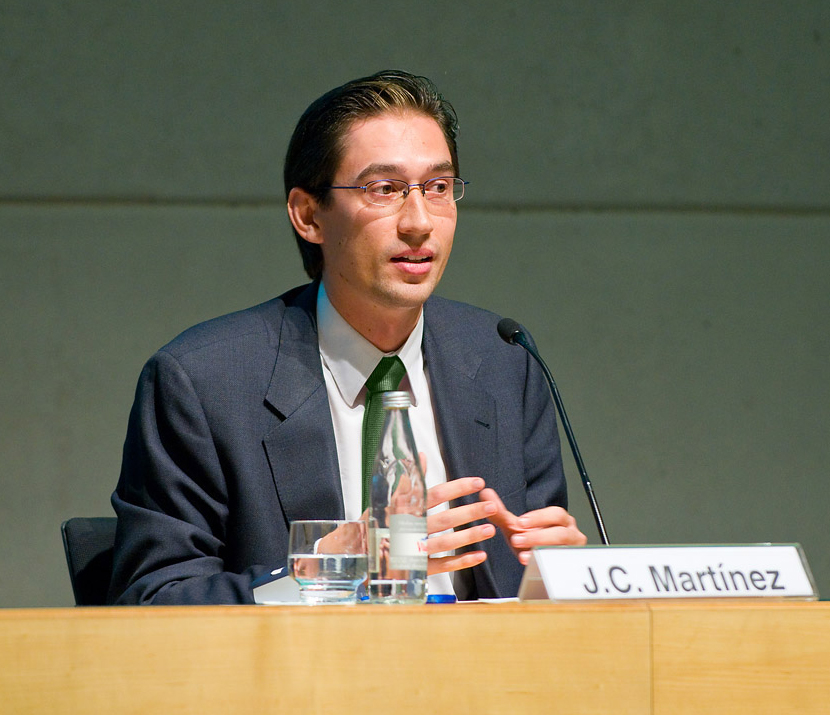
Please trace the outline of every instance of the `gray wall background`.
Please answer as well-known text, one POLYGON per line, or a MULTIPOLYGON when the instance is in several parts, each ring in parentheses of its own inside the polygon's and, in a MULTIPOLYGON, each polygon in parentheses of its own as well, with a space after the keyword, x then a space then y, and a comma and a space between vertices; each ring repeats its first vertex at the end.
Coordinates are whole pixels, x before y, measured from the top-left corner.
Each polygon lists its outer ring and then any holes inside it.
MULTIPOLYGON (((460 114, 462 175, 472 183, 462 205, 454 255, 440 291, 519 319, 533 333, 556 376, 615 543, 797 541, 803 544, 823 595, 830 595, 830 538, 827 526, 830 320, 830 6, 823 0, 470 2, 428 5, 331 2, 57 2, 0 0, 0 607, 71 605, 58 524, 71 515, 108 515, 132 393, 141 365, 156 348, 192 323, 264 300, 304 280, 283 209, 280 166, 291 128, 306 104, 334 85, 385 67, 400 67, 432 77, 460 114)), ((574 511, 593 543, 598 542, 573 464, 565 455, 574 511)))

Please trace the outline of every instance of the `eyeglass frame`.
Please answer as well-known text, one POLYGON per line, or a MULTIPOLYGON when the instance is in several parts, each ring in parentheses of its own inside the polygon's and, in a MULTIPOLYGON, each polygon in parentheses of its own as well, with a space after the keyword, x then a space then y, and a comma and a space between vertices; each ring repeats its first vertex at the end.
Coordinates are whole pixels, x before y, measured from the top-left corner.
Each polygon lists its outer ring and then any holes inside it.
POLYGON ((405 201, 413 188, 419 188, 424 198, 434 204, 440 204, 444 203, 451 205, 458 202, 464 195, 464 187, 470 183, 458 177, 443 176, 441 177, 435 177, 422 183, 414 183, 410 184, 402 179, 380 179, 368 182, 362 186, 357 186, 335 185, 323 187, 327 189, 358 189, 362 190, 367 201, 370 205, 377 206, 391 206, 402 205, 405 201), (402 195, 400 201, 391 202, 387 204, 381 204, 375 203, 369 200, 368 188, 374 184, 387 183, 393 182, 399 184, 406 184, 406 188, 402 190, 402 195), (426 185, 441 180, 451 180, 456 187, 460 181, 461 191, 461 196, 454 198, 454 191, 451 199, 447 201, 437 201, 426 197, 426 185))

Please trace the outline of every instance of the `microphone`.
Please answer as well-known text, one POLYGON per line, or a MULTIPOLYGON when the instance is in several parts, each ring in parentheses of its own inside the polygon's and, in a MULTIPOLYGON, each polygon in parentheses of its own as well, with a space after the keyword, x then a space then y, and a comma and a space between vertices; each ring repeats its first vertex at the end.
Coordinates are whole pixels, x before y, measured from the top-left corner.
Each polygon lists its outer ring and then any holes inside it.
POLYGON ((560 396, 557 386, 547 366, 535 348, 528 340, 520 324, 509 318, 502 318, 496 327, 500 336, 508 344, 519 345, 527 351, 541 367, 546 379, 554 402, 558 412, 574 458, 595 520, 602 544, 610 545, 600 510, 589 478, 560 396))

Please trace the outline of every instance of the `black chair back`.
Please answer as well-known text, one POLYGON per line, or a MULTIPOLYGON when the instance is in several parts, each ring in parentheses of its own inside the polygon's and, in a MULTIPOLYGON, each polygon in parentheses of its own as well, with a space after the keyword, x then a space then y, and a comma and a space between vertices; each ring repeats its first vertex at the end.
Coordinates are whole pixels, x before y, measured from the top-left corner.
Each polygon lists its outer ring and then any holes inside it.
POLYGON ((115 534, 117 517, 75 517, 62 523, 61 530, 68 568, 76 605, 81 606, 105 605, 112 571, 115 534))

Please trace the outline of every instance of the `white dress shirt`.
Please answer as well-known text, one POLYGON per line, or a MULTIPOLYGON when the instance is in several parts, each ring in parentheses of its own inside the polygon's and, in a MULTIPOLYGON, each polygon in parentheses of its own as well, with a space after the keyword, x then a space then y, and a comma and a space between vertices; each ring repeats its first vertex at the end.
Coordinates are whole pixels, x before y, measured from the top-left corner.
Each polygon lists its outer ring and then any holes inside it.
MULTIPOLYGON (((362 426, 366 392, 365 383, 382 357, 398 354, 407 370, 399 389, 409 391, 411 398, 410 419, 417 450, 425 454, 427 463, 426 480, 428 488, 446 481, 446 471, 440 448, 428 379, 424 364, 422 348, 424 322, 423 310, 416 326, 403 346, 394 353, 383 353, 351 327, 330 302, 321 281, 318 293, 317 316, 320 352, 334 429, 346 519, 358 519, 362 512, 362 426)), ((449 573, 428 578, 429 594, 454 593, 449 573)), ((429 513, 448 508, 446 503, 432 509, 429 513)))

